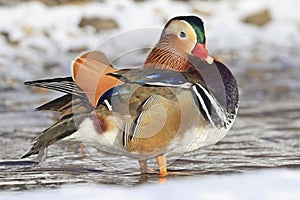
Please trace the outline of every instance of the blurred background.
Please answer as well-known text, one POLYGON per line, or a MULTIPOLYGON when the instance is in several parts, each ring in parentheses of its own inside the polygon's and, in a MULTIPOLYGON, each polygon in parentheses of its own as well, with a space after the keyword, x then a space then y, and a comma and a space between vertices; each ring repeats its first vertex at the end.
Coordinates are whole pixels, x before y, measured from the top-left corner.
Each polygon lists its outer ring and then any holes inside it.
MULTIPOLYGON (((42 130, 52 123, 53 113, 35 113, 33 108, 61 94, 53 92, 25 87, 23 81, 70 75, 70 64, 74 58, 83 52, 97 47, 122 33, 130 33, 130 31, 149 28, 159 31, 170 18, 180 15, 198 15, 205 23, 208 51, 214 56, 220 59, 233 71, 239 82, 241 97, 239 116, 230 134, 213 148, 205 159, 186 157, 184 161, 177 163, 183 169, 198 175, 231 173, 274 168, 300 168, 300 108, 299 104, 300 82, 300 16, 297 10, 300 6, 299 0, 237 0, 233 1, 219 0, 194 1, 166 0, 155 1, 137 0, 108 1, 84 0, 39 0, 34 1, 24 0, 0 0, 0 147, 0 160, 17 159, 29 148, 31 140, 42 130)), ((132 44, 142 48, 152 47, 159 38, 159 34, 149 38, 141 36, 142 40, 129 39, 125 41, 109 43, 107 55, 112 55, 132 44)), ((50 150, 48 165, 52 166, 63 158, 69 164, 75 161, 80 164, 80 156, 70 158, 74 151, 59 146, 50 150)), ((20 183, 20 187, 12 185, 7 178, 7 165, 2 165, 2 188, 22 188, 27 181, 20 183)), ((111 179, 113 184, 135 185, 137 177, 126 176, 129 182, 111 179)), ((51 179, 54 186, 58 179, 63 179, 62 184, 71 182, 63 174, 51 179)), ((127 64, 140 62, 147 54, 124 61, 127 64)), ((101 182, 105 182, 112 177, 108 175, 101 175, 101 182)), ((85 160, 86 165, 94 166, 97 164, 85 160)), ((84 176, 77 182, 87 182, 84 176)), ((135 165, 128 170, 134 174, 135 165)), ((29 188, 44 187, 33 184, 29 188)))

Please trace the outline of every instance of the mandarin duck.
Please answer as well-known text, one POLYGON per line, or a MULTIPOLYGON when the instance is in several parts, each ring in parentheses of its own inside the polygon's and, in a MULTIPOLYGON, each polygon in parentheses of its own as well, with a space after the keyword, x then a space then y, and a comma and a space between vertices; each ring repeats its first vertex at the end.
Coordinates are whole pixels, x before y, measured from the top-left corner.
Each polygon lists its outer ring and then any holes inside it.
POLYGON ((96 148, 100 151, 117 155, 124 155, 138 160, 142 172, 148 172, 147 160, 156 158, 160 176, 167 176, 167 157, 192 151, 214 144, 223 138, 232 126, 237 114, 239 97, 236 79, 227 67, 209 54, 206 48, 206 39, 202 20, 195 16, 179 16, 171 19, 165 26, 160 37, 159 41, 151 51, 141 68, 124 69, 118 70, 111 65, 104 53, 96 51, 87 52, 76 59, 72 64, 72 77, 68 77, 25 82, 26 85, 41 87, 62 92, 66 94, 37 108, 37 110, 48 110, 60 112, 61 116, 55 124, 42 132, 34 139, 32 148, 22 158, 35 154, 41 154, 50 145, 60 140, 65 139, 77 140, 96 148))

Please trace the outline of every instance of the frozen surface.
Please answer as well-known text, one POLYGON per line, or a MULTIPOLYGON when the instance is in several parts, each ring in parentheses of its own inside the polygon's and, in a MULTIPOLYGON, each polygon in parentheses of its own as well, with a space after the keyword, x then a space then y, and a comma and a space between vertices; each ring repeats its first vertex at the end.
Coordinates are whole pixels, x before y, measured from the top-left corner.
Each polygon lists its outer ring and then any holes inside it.
POLYGON ((114 1, 85 3, 50 7, 38 2, 19 3, 12 6, 0 6, 0 150, 0 189, 14 191, 35 190, 24 192, 1 192, 1 199, 15 199, 19 197, 23 199, 48 199, 56 197, 67 198, 107 199, 121 197, 133 199, 149 199, 157 197, 180 199, 184 198, 243 199, 295 199, 299 196, 300 136, 300 78, 299 64, 300 60, 300 16, 297 11, 299 0, 284 1, 278 0, 193 1, 187 4, 181 1, 148 1, 137 3, 133 1, 114 1), (165 184, 153 184, 161 181, 155 173, 145 177, 139 174, 136 162, 124 157, 119 158, 84 156, 77 145, 60 143, 51 147, 46 160, 40 167, 30 160, 18 160, 28 150, 31 141, 38 133, 51 124, 56 116, 52 113, 44 112, 34 113, 34 108, 60 94, 23 87, 23 81, 28 80, 70 75, 69 66, 72 60, 83 51, 96 48, 102 50, 121 67, 134 66, 143 61, 149 48, 158 40, 161 29, 167 20, 174 16, 194 14, 201 16, 205 22, 208 48, 212 55, 221 58, 236 75, 239 82, 241 97, 240 111, 236 123, 228 136, 207 152, 197 152, 193 155, 185 155, 168 167, 172 173, 165 184), (114 20, 118 25, 116 29, 97 31, 91 27, 80 28, 78 24, 83 17, 97 17, 114 20), (269 10, 272 21, 261 27, 243 22, 244 17, 265 9, 269 10), (141 54, 127 54, 126 59, 117 59, 123 54, 135 49, 146 49, 141 54), (260 171, 269 168, 273 170, 260 171))
POLYGON ((142 200, 159 199, 236 199, 284 199, 295 200, 299 198, 300 194, 299 188, 300 180, 300 175, 299 171, 285 170, 278 170, 276 171, 267 171, 247 173, 240 175, 236 175, 212 177, 204 177, 200 179, 185 179, 158 184, 151 184, 139 186, 132 188, 125 188, 117 186, 94 185, 84 186, 65 186, 59 189, 49 191, 37 190, 21 193, 1 193, 1 199, 6 200, 21 198, 22 200, 41 199, 47 200, 56 198, 61 199, 71 199, 75 200, 80 199, 129 199, 134 200, 138 199, 142 200))

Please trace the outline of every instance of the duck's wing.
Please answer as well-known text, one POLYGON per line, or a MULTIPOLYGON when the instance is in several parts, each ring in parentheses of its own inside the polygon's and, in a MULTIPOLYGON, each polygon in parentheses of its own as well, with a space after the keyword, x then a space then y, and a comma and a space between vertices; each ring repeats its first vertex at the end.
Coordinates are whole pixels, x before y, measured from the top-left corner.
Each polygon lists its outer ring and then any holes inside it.
POLYGON ((225 113, 226 108, 223 103, 226 99, 219 100, 220 96, 216 96, 216 91, 223 89, 225 93, 226 91, 224 87, 222 78, 219 72, 216 71, 217 75, 212 75, 205 71, 206 66, 201 66, 204 68, 200 70, 192 70, 185 72, 179 72, 170 70, 158 69, 126 69, 113 72, 109 74, 127 83, 136 84, 148 87, 169 87, 187 90, 191 90, 190 91, 194 98, 194 102, 198 107, 199 111, 204 119, 216 127, 221 127, 225 123, 226 117, 225 113), (219 80, 213 78, 220 75, 219 80), (224 88, 214 88, 219 85, 224 88))

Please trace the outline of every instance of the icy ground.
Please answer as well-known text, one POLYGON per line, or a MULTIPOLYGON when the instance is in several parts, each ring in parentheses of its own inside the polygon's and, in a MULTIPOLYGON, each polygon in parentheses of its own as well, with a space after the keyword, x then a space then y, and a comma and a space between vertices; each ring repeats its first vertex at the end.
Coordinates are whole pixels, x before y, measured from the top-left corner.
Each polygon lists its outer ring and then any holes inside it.
MULTIPOLYGON (((263 88, 260 93, 265 95, 269 86, 277 82, 282 86, 289 85, 287 89, 283 87, 270 90, 280 97, 284 106, 288 105, 279 93, 286 90, 292 93, 299 92, 299 82, 298 74, 288 73, 284 75, 287 68, 293 68, 292 72, 299 68, 300 58, 300 17, 298 9, 300 5, 299 0, 246 0, 224 1, 192 1, 188 4, 181 1, 148 1, 137 3, 133 1, 109 1, 49 7, 39 2, 30 2, 22 3, 12 6, 0 6, 0 110, 11 109, 19 114, 20 118, 26 118, 20 110, 33 110, 33 107, 9 107, 11 99, 15 101, 17 92, 24 102, 35 101, 38 95, 28 95, 28 91, 24 93, 23 81, 28 80, 70 75, 69 67, 72 60, 83 51, 95 48, 113 38, 119 37, 120 33, 125 33, 127 39, 120 42, 115 42, 104 52, 110 56, 126 51, 131 43, 142 47, 151 47, 159 39, 159 32, 167 20, 174 16, 194 14, 201 16, 205 23, 208 47, 211 54, 220 58, 238 75, 244 73, 245 77, 237 76, 241 81, 241 91, 246 88, 249 77, 258 80, 257 88, 249 88, 247 94, 242 93, 244 100, 251 101, 254 95, 249 92, 263 88), (116 28, 97 31, 92 27, 79 27, 80 21, 84 18, 96 17, 114 20, 117 24, 116 28), (243 23, 243 18, 265 9, 269 11, 271 20, 263 26, 243 23), (137 37, 136 33, 144 33, 136 30, 145 30, 146 27, 158 34, 145 38, 140 34, 141 39, 137 37), (294 81, 282 79, 283 77, 293 78, 294 81), (270 81, 275 77, 276 81, 270 81), (273 71, 277 73, 274 77, 273 71)), ((50 199, 56 198, 91 199, 115 199, 119 198, 142 199, 151 199, 160 197, 174 199, 288 199, 299 199, 300 195, 299 189, 300 177, 299 170, 289 170, 285 169, 224 176, 212 176, 194 179, 193 178, 168 181, 167 183, 153 185, 149 184, 131 188, 100 185, 88 186, 72 185, 49 191, 45 190, 36 190, 23 193, 5 193, 1 192, 0 199, 50 199)), ((281 123, 284 125, 290 122, 279 120, 274 122, 270 120, 272 125, 281 123)), ((1 116, 6 120, 10 120, 9 113, 5 113, 1 116)), ((46 93, 43 100, 51 98, 52 93, 46 93)), ((7 122, 7 129, 17 129, 7 122)), ((44 118, 38 123, 51 123, 44 118)), ((40 118, 41 114, 35 114, 34 120, 40 118)), ((14 147, 15 151, 4 150, 14 154, 18 147, 14 147)), ((265 127, 257 127, 256 133, 265 127)), ((297 113, 293 111, 293 117, 298 117, 297 113)), ((133 62, 141 56, 127 62, 133 62)), ((262 139, 260 145, 266 142, 262 139)), ((268 103, 262 105, 273 106, 268 103)), ((37 131, 30 129, 31 133, 37 131)), ((262 99, 256 99, 257 103, 262 99)))
POLYGON ((232 200, 275 199, 283 199, 294 200, 299 199, 300 195, 299 187, 300 181, 300 174, 299 172, 284 170, 275 171, 265 171, 252 173, 248 173, 241 175, 237 175, 213 177, 205 177, 201 179, 186 179, 159 184, 138 186, 133 188, 124 188, 117 186, 94 185, 90 186, 65 186, 59 189, 51 190, 52 191, 38 190, 21 193, 1 193, 1 200, 12 200, 18 198, 23 200, 40 199, 46 200, 55 198, 62 199, 87 199, 91 200, 102 199, 129 199, 131 200, 170 199, 174 200, 179 199, 213 199, 232 200))

